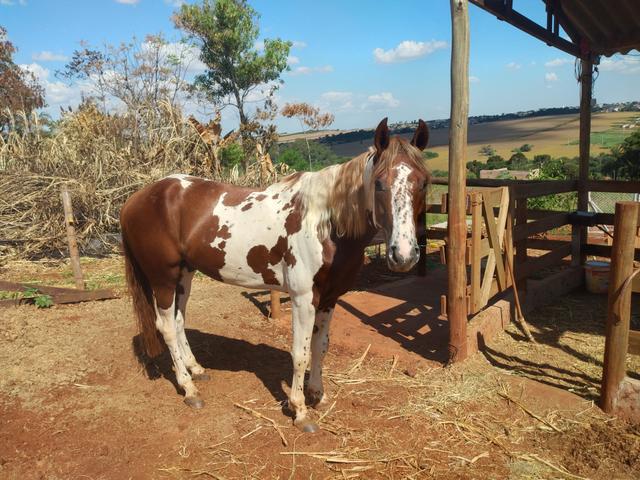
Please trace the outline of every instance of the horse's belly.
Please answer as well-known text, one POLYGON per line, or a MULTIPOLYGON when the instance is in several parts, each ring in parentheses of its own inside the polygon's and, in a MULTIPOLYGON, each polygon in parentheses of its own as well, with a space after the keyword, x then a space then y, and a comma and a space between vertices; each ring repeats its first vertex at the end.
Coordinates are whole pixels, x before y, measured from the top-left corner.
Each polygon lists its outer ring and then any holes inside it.
POLYGON ((225 283, 255 289, 262 289, 285 290, 286 288, 284 284, 282 268, 280 265, 269 265, 263 270, 258 273, 249 268, 247 264, 243 265, 236 265, 230 264, 222 268, 219 272, 220 279, 225 283))

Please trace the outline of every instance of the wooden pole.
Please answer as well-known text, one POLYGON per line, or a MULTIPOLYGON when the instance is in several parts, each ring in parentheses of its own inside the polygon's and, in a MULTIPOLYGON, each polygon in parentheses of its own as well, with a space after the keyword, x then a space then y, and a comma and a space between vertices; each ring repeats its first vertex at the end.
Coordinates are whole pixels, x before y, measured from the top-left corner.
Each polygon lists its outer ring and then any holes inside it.
POLYGON ((449 347, 449 362, 463 361, 468 355, 467 344, 467 333, 466 266, 465 257, 467 229, 466 224, 466 162, 468 107, 469 25, 468 0, 450 0, 452 24, 451 87, 451 102, 448 182, 449 186, 448 203, 448 250, 447 254, 448 282, 447 315, 450 326, 449 347))
POLYGON ((280 318, 281 312, 280 293, 279 291, 271 290, 270 293, 270 301, 271 307, 270 312, 270 316, 272 319, 276 319, 280 318))
POLYGON ((70 257, 76 288, 81 289, 85 288, 81 267, 79 251, 76 236, 74 225, 74 219, 71 198, 66 185, 62 185, 61 195, 64 212, 64 218, 65 224, 70 257))
POLYGON ((475 314, 482 308, 481 302, 482 296, 481 285, 482 261, 481 249, 482 243, 482 218, 483 198, 481 193, 475 192, 469 194, 472 215, 470 255, 471 265, 470 271, 471 277, 471 302, 471 309, 470 313, 475 314))
POLYGON ((640 204, 636 202, 617 202, 615 209, 615 216, 614 237, 611 256, 611 266, 609 286, 604 362, 600 404, 604 412, 611 412, 615 409, 620 385, 626 374, 626 358, 629 340, 631 288, 622 288, 626 281, 631 275, 633 271, 633 261, 638 222, 638 216, 640 204))
MULTIPOLYGON (((581 64, 580 89, 581 87, 580 110, 579 153, 578 205, 577 206, 579 211, 588 211, 588 198, 587 183, 589 175, 590 143, 591 121, 592 83, 592 69, 593 65, 591 60, 582 59, 581 64)), ((581 226, 572 227, 572 265, 580 265, 584 263, 585 257, 582 252, 582 245, 587 244, 587 227, 581 226)))

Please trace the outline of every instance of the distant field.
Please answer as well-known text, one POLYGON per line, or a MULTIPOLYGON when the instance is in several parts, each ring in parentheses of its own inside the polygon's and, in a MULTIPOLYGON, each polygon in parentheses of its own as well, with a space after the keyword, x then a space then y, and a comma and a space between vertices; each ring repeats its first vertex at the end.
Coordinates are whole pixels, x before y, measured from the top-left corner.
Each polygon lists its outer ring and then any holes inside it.
MULTIPOLYGON (((579 116, 575 114, 532 118, 484 123, 470 126, 468 136, 469 143, 467 153, 468 160, 485 160, 477 151, 483 146, 490 144, 498 154, 508 159, 512 154, 512 150, 526 143, 533 145, 533 149, 525 154, 530 158, 538 154, 548 154, 554 157, 573 157, 578 155, 579 116)), ((592 118, 592 154, 606 152, 615 144, 619 143, 635 130, 622 130, 621 125, 632 121, 640 115, 638 112, 595 113, 592 118)), ((438 153, 439 157, 428 160, 428 164, 431 169, 448 170, 448 129, 431 130, 428 150, 438 153)), ((329 145, 337 155, 351 157, 363 152, 372 143, 372 139, 348 143, 329 145)), ((403 136, 410 138, 409 134, 403 136)), ((318 138, 317 133, 313 138, 318 138)))

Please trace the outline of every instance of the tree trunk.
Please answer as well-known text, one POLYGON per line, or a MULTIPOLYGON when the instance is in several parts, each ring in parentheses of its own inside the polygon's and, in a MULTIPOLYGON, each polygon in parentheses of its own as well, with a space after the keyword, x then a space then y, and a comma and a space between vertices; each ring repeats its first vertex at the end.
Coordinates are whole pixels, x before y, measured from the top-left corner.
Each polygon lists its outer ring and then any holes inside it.
POLYGON ((248 121, 244 111, 244 105, 239 92, 237 89, 234 93, 236 100, 236 104, 238 111, 240 119, 240 129, 241 141, 244 154, 242 161, 242 165, 246 173, 248 166, 252 147, 251 143, 251 138, 249 133, 246 128, 248 121))

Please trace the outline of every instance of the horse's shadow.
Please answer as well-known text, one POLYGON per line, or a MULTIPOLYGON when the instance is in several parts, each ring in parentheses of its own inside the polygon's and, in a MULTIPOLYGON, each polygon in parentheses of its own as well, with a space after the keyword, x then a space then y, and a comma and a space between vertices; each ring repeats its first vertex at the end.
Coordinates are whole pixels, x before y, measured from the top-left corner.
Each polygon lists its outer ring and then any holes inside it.
MULTIPOLYGON (((277 401, 285 400, 287 395, 283 388, 283 382, 289 385, 293 373, 290 352, 262 343, 254 344, 245 340, 226 337, 193 329, 186 329, 187 339, 198 362, 206 369, 210 371, 229 371, 234 372, 245 371, 254 373, 277 401)), ((183 393, 177 383, 172 360, 167 350, 154 359, 150 359, 144 354, 139 346, 140 339, 138 334, 132 338, 133 350, 139 362, 145 367, 147 375, 151 379, 163 378, 171 382, 178 393, 183 393)))

